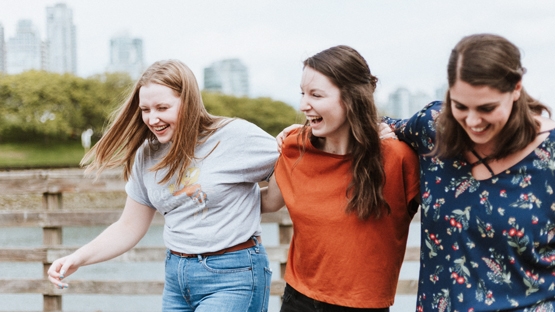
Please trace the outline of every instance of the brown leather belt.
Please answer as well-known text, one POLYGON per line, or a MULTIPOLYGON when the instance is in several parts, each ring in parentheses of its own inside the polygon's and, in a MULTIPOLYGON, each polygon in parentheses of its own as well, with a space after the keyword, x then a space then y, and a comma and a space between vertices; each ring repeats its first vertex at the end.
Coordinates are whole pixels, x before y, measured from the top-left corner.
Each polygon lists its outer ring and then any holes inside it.
MULTIPOLYGON (((251 238, 245 242, 214 252, 209 252, 201 254, 191 254, 183 253, 171 250, 170 249, 171 254, 173 254, 180 257, 186 257, 186 258, 202 256, 202 257, 218 255, 221 255, 225 253, 230 252, 241 250, 252 247, 256 245, 256 241, 252 238, 251 238)), ((260 242, 260 236, 256 236, 255 238, 260 242)))

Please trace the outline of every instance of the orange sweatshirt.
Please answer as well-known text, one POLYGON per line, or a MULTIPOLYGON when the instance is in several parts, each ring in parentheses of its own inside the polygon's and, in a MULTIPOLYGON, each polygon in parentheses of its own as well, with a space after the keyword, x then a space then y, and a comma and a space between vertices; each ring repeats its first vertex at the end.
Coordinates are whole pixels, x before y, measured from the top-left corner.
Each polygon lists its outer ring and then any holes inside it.
POLYGON ((382 140, 382 148, 386 177, 384 195, 391 209, 391 215, 384 211, 378 220, 373 216, 363 222, 355 214, 346 214, 346 189, 352 178, 350 156, 329 154, 317 149, 306 139, 306 153, 302 154, 298 144, 302 144, 297 131, 285 139, 280 158, 276 165, 275 176, 292 219, 294 232, 290 246, 285 276, 286 282, 299 292, 313 299, 332 304, 358 308, 384 308, 393 304, 400 270, 404 256, 409 227, 413 213, 408 211, 407 204, 419 194, 419 169, 417 156, 407 145, 396 140, 382 140))

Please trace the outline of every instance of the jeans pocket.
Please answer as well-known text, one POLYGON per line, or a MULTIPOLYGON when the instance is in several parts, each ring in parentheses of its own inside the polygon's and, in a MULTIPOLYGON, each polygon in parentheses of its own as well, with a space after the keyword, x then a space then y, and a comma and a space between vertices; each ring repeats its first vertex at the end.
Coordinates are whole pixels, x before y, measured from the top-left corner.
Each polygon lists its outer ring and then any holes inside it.
POLYGON ((284 291, 284 293, 282 297, 282 302, 285 303, 290 301, 293 297, 293 292, 290 286, 286 284, 284 291))
POLYGON ((250 258, 247 252, 242 251, 234 252, 222 255, 214 256, 209 256, 203 259, 202 262, 203 267, 208 271, 214 273, 235 273, 239 272, 252 271, 252 263, 250 258))

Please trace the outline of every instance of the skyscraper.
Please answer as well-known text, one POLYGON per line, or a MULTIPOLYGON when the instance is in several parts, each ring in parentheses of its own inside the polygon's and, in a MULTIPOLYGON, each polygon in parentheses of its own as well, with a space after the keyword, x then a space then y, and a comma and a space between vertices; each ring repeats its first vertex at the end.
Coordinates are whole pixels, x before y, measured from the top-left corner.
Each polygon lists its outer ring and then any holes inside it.
POLYGON ((433 100, 429 95, 421 91, 411 92, 407 89, 402 87, 397 89, 389 95, 388 104, 386 108, 384 108, 391 117, 400 118, 409 118, 427 104, 433 100))
POLYGON ((226 59, 213 63, 211 66, 204 69, 204 90, 237 96, 249 96, 249 84, 247 67, 238 59, 226 59))
POLYGON ((143 51, 143 43, 141 38, 131 38, 129 34, 123 33, 112 38, 110 42, 110 63, 108 67, 108 71, 113 72, 126 72, 134 79, 138 79, 144 70, 143 51))
POLYGON ((44 61, 43 57, 44 53, 44 46, 41 40, 38 30, 31 20, 19 20, 16 28, 16 32, 15 36, 10 38, 7 43, 6 56, 7 72, 10 74, 16 74, 24 71, 33 69, 38 70, 44 69, 44 61))
POLYGON ((48 51, 47 59, 48 63, 48 70, 53 72, 62 73, 70 73, 77 74, 76 32, 72 17, 72 10, 62 3, 59 3, 54 6, 46 8, 47 18, 47 29, 48 51))
POLYGON ((6 49, 4 35, 4 29, 2 24, 0 22, 0 73, 2 73, 6 72, 6 49))

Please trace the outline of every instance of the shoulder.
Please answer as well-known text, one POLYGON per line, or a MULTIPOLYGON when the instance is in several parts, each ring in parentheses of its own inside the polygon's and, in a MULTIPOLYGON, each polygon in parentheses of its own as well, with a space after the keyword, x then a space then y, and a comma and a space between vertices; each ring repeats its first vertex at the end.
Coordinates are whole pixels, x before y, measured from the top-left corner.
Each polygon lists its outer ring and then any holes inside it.
POLYGON ((222 121, 223 125, 219 130, 219 132, 225 132, 244 133, 245 135, 251 133, 262 133, 266 134, 270 136, 268 133, 255 124, 246 120, 238 118, 227 118, 222 121))
MULTIPOLYGON (((295 147, 295 149, 298 145, 302 145, 303 140, 302 139, 300 135, 301 135, 301 129, 303 128, 298 128, 293 130, 292 130, 285 139, 283 143, 285 149, 286 148, 291 147, 295 147)), ((308 128, 305 134, 305 141, 309 140, 308 139, 308 133, 311 131, 308 128)))
POLYGON ((418 157, 414 150, 407 144, 398 140, 392 139, 385 139, 381 141, 382 153, 384 162, 391 164, 407 163, 410 164, 418 164, 418 157))
POLYGON ((549 118, 542 116, 536 116, 535 119, 540 122, 541 125, 540 132, 544 132, 555 129, 555 121, 549 118))
POLYGON ((381 142, 382 152, 384 155, 384 157, 395 157, 397 156, 402 157, 406 155, 410 156, 411 155, 416 155, 413 149, 410 148, 410 146, 403 142, 396 139, 383 139, 381 142))

